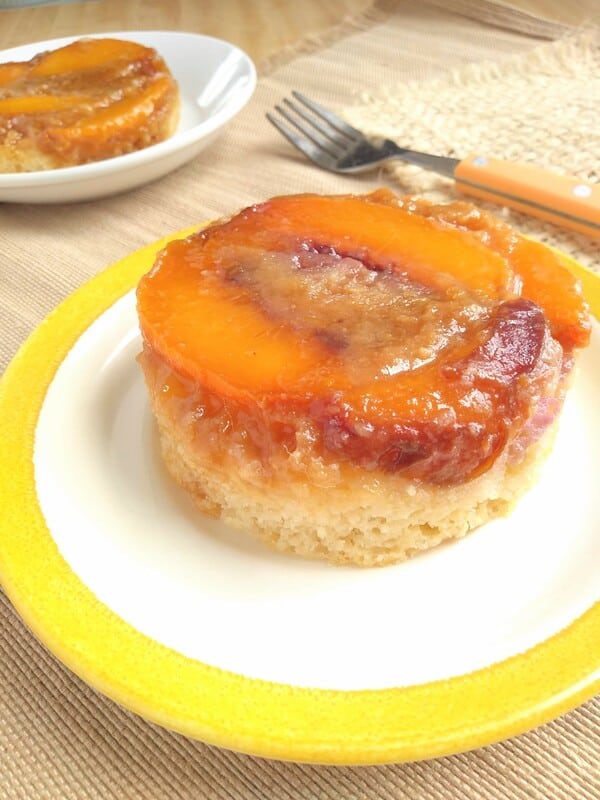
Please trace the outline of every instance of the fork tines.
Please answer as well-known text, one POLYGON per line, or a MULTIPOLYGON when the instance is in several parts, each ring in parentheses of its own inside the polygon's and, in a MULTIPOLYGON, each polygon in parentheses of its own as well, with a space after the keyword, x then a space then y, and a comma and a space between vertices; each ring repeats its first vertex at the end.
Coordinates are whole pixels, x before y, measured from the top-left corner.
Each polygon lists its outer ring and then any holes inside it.
POLYGON ((338 158, 344 151, 358 143, 363 137, 362 133, 349 125, 331 112, 297 91, 293 91, 292 95, 302 105, 296 104, 287 98, 283 100, 285 107, 275 105, 276 111, 299 132, 304 136, 299 135, 272 114, 266 113, 268 119, 290 143, 300 150, 310 159, 314 161, 318 158, 321 164, 325 153, 333 159, 338 158))

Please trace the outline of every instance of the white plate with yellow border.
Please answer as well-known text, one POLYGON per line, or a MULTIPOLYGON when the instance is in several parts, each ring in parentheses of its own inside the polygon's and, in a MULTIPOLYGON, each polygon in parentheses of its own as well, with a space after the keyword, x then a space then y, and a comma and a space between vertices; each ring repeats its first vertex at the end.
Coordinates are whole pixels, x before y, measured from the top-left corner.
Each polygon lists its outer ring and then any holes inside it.
POLYGON ((180 167, 195 157, 217 137, 224 127, 245 105, 253 94, 256 84, 256 71, 252 60, 241 50, 229 42, 199 34, 168 31, 122 31, 61 38, 24 45, 0 52, 0 62, 28 60, 41 51, 56 49, 80 38, 114 38, 132 41, 154 48, 164 59, 179 87, 181 105, 179 125, 174 134, 164 141, 125 155, 73 167, 26 173, 0 173, 0 201, 27 203, 64 203, 95 199, 127 191, 157 179, 180 167))
MULTIPOLYGON (((165 239, 118 262, 68 298, 31 336, 9 367, 0 387, 0 415, 4 445, 0 454, 0 580, 23 619, 56 656, 91 685, 144 717, 206 742, 266 757, 324 763, 365 764, 429 758, 481 746, 519 733, 573 708, 600 689, 600 497, 596 488, 600 427, 597 399, 600 394, 600 327, 598 323, 565 407, 557 442, 539 483, 507 519, 494 521, 465 538, 396 566, 374 569, 338 567, 273 553, 243 535, 199 516, 164 471, 136 353, 140 347, 133 289, 148 268, 165 239)), ((600 278, 575 265, 595 316, 600 316, 600 278)))

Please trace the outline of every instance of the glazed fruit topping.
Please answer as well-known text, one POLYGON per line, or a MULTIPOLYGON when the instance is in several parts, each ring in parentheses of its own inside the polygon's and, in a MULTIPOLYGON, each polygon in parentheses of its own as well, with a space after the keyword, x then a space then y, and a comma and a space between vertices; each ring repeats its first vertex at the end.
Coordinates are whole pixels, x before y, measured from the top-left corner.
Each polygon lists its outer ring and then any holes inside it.
POLYGON ((143 334, 152 353, 169 364, 174 373, 224 400, 234 435, 248 429, 252 417, 261 435, 250 437, 260 457, 273 451, 284 434, 286 452, 294 451, 294 433, 308 420, 315 446, 325 457, 341 459, 370 470, 394 471, 434 483, 459 483, 485 471, 508 444, 515 442, 541 404, 560 406, 567 364, 571 366, 573 351, 590 337, 587 310, 576 282, 559 257, 543 247, 544 281, 536 264, 540 246, 521 239, 508 228, 465 204, 436 207, 381 191, 364 197, 303 195, 279 198, 246 209, 230 220, 208 228, 188 240, 169 245, 138 289, 138 305, 143 334))

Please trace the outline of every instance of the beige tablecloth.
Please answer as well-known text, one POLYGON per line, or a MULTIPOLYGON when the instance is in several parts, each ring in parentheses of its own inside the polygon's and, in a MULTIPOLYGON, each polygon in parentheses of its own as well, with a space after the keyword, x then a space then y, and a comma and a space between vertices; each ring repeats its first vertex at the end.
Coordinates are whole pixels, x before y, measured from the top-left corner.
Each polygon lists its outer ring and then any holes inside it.
MULTIPOLYGON (((508 158, 538 161, 596 181, 600 154, 596 126, 600 68, 597 40, 592 32, 579 33, 566 42, 546 44, 528 36, 414 2, 403 0, 385 5, 355 25, 347 23, 313 52, 264 69, 255 97, 218 142, 189 165, 158 182, 122 196, 66 207, 4 206, 0 208, 0 359, 4 367, 28 334, 65 295, 118 258, 166 234, 274 194, 301 191, 337 192, 368 189, 383 184, 451 199, 450 184, 406 166, 360 178, 342 178, 322 172, 301 160, 264 120, 264 112, 292 88, 299 88, 374 131, 392 134, 405 144, 449 154, 480 148, 508 158)), ((421 763, 365 768, 333 768, 275 763, 216 749, 163 730, 112 704, 72 675, 31 636, 0 594, 0 798, 144 799, 213 798, 431 799, 474 798, 579 798, 595 800, 600 796, 600 700, 591 701, 562 718, 515 739, 466 754, 421 763)), ((558 245, 593 266, 599 263, 600 246, 582 237, 512 214, 512 223, 558 245)))

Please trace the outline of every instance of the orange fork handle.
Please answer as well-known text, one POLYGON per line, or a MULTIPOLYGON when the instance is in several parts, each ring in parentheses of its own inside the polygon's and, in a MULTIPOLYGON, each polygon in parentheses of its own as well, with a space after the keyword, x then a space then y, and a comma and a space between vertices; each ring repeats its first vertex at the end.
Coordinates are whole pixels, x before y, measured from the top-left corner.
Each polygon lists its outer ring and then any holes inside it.
POLYGON ((594 184, 554 173, 528 164, 517 164, 472 153, 459 163, 454 174, 457 189, 466 194, 504 205, 562 226, 600 238, 600 184, 594 184))

